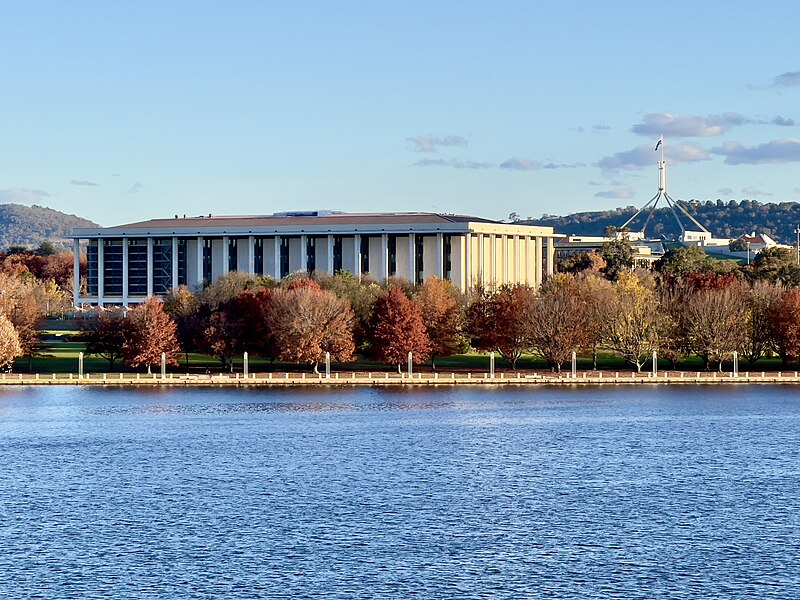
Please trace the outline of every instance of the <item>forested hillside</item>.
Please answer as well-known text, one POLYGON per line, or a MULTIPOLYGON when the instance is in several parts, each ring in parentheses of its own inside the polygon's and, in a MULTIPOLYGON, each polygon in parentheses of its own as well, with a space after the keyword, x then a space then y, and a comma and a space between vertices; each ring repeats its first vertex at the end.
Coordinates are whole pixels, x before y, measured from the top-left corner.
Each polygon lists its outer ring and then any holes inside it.
MULTIPOLYGON (((800 223, 800 204, 795 202, 771 203, 762 203, 752 200, 726 202, 721 200, 701 202, 693 200, 683 203, 687 211, 717 237, 734 238, 753 231, 767 234, 780 243, 795 243, 796 237, 793 232, 800 223)), ((545 216, 541 219, 520 221, 527 224, 553 226, 558 233, 581 235, 602 235, 606 227, 613 226, 619 227, 637 211, 635 206, 605 211, 576 213, 561 217, 545 216)), ((670 210, 666 207, 657 209, 647 229, 647 235, 669 239, 677 238, 680 230, 670 210)), ((644 212, 629 227, 634 230, 640 230, 647 216, 644 212)), ((682 219, 687 229, 691 228, 687 218, 682 219)))
POLYGON ((0 249, 5 249, 11 246, 24 246, 32 248, 36 248, 44 241, 50 240, 57 244, 63 241, 64 236, 71 234, 72 230, 79 227, 94 227, 98 225, 91 221, 52 209, 36 205, 28 206, 16 204, 0 204, 0 249))

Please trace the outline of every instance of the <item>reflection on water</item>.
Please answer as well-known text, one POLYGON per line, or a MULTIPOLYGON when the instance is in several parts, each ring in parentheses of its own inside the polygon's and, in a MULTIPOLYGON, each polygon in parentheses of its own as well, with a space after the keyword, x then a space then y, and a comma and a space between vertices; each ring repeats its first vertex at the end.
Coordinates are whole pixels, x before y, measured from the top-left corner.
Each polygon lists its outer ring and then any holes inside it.
POLYGON ((667 387, 605 387, 459 388, 256 389, 2 388, 0 397, 0 593, 12 597, 71 597, 380 598, 675 597, 727 598, 749 596, 783 598, 800 596, 800 578, 795 567, 800 554, 800 397, 791 386, 667 387))

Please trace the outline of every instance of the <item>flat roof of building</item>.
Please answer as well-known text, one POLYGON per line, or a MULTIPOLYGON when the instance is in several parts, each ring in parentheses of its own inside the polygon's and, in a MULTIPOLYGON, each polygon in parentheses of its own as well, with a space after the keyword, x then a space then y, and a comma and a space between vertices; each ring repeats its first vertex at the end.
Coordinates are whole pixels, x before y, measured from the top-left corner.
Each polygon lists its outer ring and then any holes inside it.
POLYGON ((201 235, 286 234, 291 235, 299 233, 315 234, 362 233, 366 234, 416 232, 450 232, 454 233, 499 228, 511 235, 552 235, 552 228, 503 223, 499 221, 461 214, 415 212, 347 213, 328 211, 293 211, 271 215, 231 216, 212 215, 190 216, 186 215, 169 218, 155 219, 102 228, 78 228, 70 238, 86 238, 116 236, 201 235))

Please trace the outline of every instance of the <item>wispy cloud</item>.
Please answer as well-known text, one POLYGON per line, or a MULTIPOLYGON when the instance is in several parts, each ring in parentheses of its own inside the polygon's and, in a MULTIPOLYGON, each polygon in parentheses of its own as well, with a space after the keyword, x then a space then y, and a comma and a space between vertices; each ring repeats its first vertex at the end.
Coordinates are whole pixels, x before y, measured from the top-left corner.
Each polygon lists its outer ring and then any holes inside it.
POLYGON ((736 142, 726 142, 721 146, 710 149, 712 153, 726 157, 724 161, 728 165, 751 164, 779 164, 800 161, 800 138, 786 138, 751 147, 746 147, 736 142))
POLYGON ((734 190, 732 188, 726 187, 722 187, 724 188, 720 188, 716 191, 723 196, 728 196, 732 195, 734 190))
POLYGON ((596 132, 603 132, 603 133, 611 130, 611 126, 602 124, 597 124, 592 127, 593 131, 596 132))
POLYGON ((128 189, 126 193, 131 194, 137 194, 144 188, 143 184, 136 182, 132 187, 128 189))
POLYGON ((14 188, 0 190, 0 203, 12 203, 31 204, 39 201, 43 198, 50 197, 49 193, 40 189, 14 188))
POLYGON ((764 196, 772 196, 772 194, 768 192, 764 191, 752 186, 747 187, 741 189, 742 193, 745 196, 755 197, 764 196))
POLYGON ((464 161, 454 158, 448 159, 422 159, 413 164, 414 166, 421 167, 447 167, 459 169, 486 169, 495 166, 491 163, 487 162, 464 161))
POLYGON ((790 118, 786 118, 782 116, 778 115, 770 123, 777 126, 795 126, 796 124, 794 119, 790 118))
POLYGON ((71 185, 82 186, 90 186, 94 187, 100 185, 96 183, 91 181, 85 180, 80 180, 72 179, 70 182, 71 185))
MULTIPOLYGON (((655 152, 652 145, 648 144, 639 146, 631 150, 620 152, 602 159, 595 165, 605 171, 634 171, 657 165, 658 156, 655 152)), ((704 161, 709 159, 707 151, 695 143, 687 142, 679 144, 672 144, 668 146, 668 150, 665 154, 671 164, 704 161)))
POLYGON ((463 137, 459 135, 436 136, 430 135, 405 138, 412 144, 412 150, 419 152, 436 152, 439 146, 448 147, 468 147, 468 141, 463 137))
POLYGON ((598 198, 617 199, 630 199, 634 197, 635 193, 633 189, 629 187, 624 187, 605 191, 601 191, 594 194, 594 197, 598 198))
POLYGON ((730 112, 719 115, 707 115, 703 116, 687 115, 680 115, 664 112, 662 113, 653 113, 645 115, 642 122, 634 125, 631 130, 634 134, 656 137, 663 135, 670 137, 707 137, 721 135, 729 131, 732 127, 742 125, 750 121, 742 115, 730 112))
POLYGON ((544 162, 521 157, 513 157, 501 163, 499 167, 502 169, 506 169, 524 171, 533 171, 545 169, 575 168, 583 165, 579 164, 566 164, 551 162, 544 162))
POLYGON ((779 75, 774 78, 773 83, 773 87, 789 87, 800 86, 800 71, 795 71, 793 72, 786 72, 779 75))

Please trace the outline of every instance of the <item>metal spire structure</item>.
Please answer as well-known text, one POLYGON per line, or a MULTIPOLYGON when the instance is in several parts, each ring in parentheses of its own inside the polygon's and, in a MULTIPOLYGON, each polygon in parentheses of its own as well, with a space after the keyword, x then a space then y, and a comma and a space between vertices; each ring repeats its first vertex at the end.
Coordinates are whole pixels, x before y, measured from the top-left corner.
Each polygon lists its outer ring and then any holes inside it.
POLYGON ((710 232, 691 215, 690 215, 680 203, 671 198, 667 192, 666 163, 664 156, 664 151, 663 134, 656 145, 655 150, 661 150, 660 159, 658 162, 658 190, 656 194, 629 219, 624 223, 620 229, 625 229, 643 212, 649 208, 649 212, 640 232, 644 238, 646 229, 651 220, 660 201, 663 199, 675 218, 681 231, 681 239, 685 236, 686 230, 675 208, 687 218, 703 232, 711 236, 710 232))

